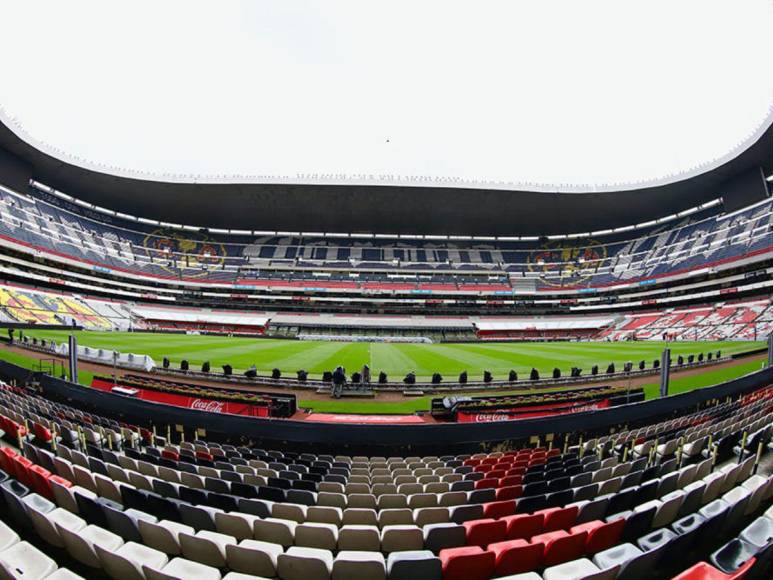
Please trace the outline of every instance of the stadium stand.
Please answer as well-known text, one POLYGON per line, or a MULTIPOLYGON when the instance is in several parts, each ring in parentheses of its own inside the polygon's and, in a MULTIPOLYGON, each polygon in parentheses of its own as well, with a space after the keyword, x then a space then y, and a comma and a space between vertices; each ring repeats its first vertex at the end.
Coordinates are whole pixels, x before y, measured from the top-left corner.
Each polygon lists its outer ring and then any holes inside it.
POLYGON ((701 213, 668 226, 656 226, 632 239, 617 239, 625 234, 614 234, 611 241, 553 236, 548 241, 490 241, 485 243, 435 240, 431 242, 404 240, 333 238, 260 236, 199 233, 197 228, 156 228, 137 222, 96 214, 85 217, 77 206, 32 187, 26 196, 0 189, 0 236, 15 247, 24 247, 77 261, 107 272, 132 272, 160 280, 174 279, 265 288, 325 288, 331 290, 406 291, 497 294, 512 292, 512 277, 523 278, 537 290, 602 287, 621 282, 643 281, 740 260, 757 260, 771 252, 771 201, 764 201, 737 213, 706 217, 701 213), (332 274, 310 276, 304 271, 317 269, 364 274, 355 276, 332 274), (461 276, 476 271, 488 276, 461 276))
POLYGON ((668 420, 583 441, 565 449, 537 447, 455 456, 371 457, 299 453, 197 441, 174 443, 143 428, 79 410, 22 389, 0 384, 0 426, 6 440, 20 447, 0 447, 0 490, 4 501, 0 569, 27 577, 52 577, 62 562, 79 571, 100 570, 112 578, 242 578, 238 574, 285 578, 412 578, 419 569, 423 577, 450 579, 530 574, 529 578, 637 578, 655 573, 681 573, 683 578, 703 578, 719 572, 733 578, 766 570, 771 556, 770 500, 773 495, 773 477, 754 474, 758 448, 766 450, 771 437, 773 388, 766 388, 668 420), (710 563, 697 561, 710 552, 710 563))

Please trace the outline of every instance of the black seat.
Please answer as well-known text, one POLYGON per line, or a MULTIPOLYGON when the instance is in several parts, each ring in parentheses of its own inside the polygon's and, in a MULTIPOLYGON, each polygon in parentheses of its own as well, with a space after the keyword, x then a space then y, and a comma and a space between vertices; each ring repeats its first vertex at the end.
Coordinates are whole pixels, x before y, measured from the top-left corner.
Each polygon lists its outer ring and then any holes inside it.
POLYGON ((517 500, 517 512, 520 513, 533 512, 547 507, 546 495, 541 494, 527 497, 522 497, 517 500))
POLYGON ((151 513, 155 516, 156 514, 151 512, 147 500, 147 496, 148 492, 139 489, 126 486, 121 486, 121 493, 124 507, 128 509, 130 508, 151 513))
POLYGON ((210 492, 221 493, 227 494, 231 493, 231 488, 230 483, 221 479, 210 477, 205 477, 204 482, 205 489, 210 492))
POLYGON ((292 482, 292 487, 293 489, 309 491, 310 492, 316 492, 318 488, 317 483, 313 481, 306 479, 300 479, 292 482))
POLYGON ((89 469, 92 473, 99 474, 107 477, 108 475, 107 469, 103 461, 95 457, 89 457, 88 461, 89 469))
POLYGON ((545 494, 548 490, 548 487, 545 481, 538 481, 530 483, 523 485, 523 496, 529 496, 545 494))
POLYGON ((101 506, 107 522, 107 528, 114 533, 118 535, 126 541, 130 541, 142 543, 142 539, 138 529, 137 518, 133 515, 125 512, 112 506, 106 504, 101 506))
POLYGON ((233 482, 242 482, 243 478, 242 474, 234 471, 221 471, 220 475, 221 479, 226 481, 233 482))
POLYGON ((238 498, 232 495, 222 494, 211 492, 209 494, 209 505, 223 510, 224 511, 237 511, 238 507, 238 498))
POLYGON ((631 512, 626 519, 626 523, 620 538, 620 543, 633 542, 650 530, 653 518, 656 512, 655 506, 639 512, 631 512))
POLYGON ((611 496, 608 509, 609 513, 613 514, 629 510, 633 507, 634 502, 638 502, 638 487, 633 487, 621 491, 611 496))
POLYGON ((298 489, 291 489, 286 492, 286 500, 291 503, 309 506, 316 505, 316 494, 311 491, 298 489))
POLYGON ((194 505, 208 505, 209 501, 208 497, 209 495, 207 491, 202 490, 185 486, 181 486, 178 490, 179 495, 179 499, 194 505))
POLYGON ((284 478, 276 477, 267 477, 267 486, 285 490, 292 488, 290 480, 284 478))
POLYGON ((165 497, 175 499, 179 499, 178 487, 171 483, 163 480, 157 479, 153 479, 153 488, 155 492, 165 497))
POLYGON ((651 479, 640 484, 638 488, 637 503, 645 503, 656 498, 660 482, 656 479, 651 479))
POLYGON ((108 528, 108 522, 102 507, 103 503, 113 509, 121 511, 124 506, 103 498, 91 498, 76 491, 74 494, 80 515, 90 524, 104 528, 108 528))
POLYGON ((181 518, 179 508, 180 501, 163 497, 157 493, 149 492, 147 493, 148 508, 144 511, 149 511, 160 520, 163 519, 180 522, 181 518))
POLYGON ((183 524, 191 526, 196 530, 200 530, 217 531, 213 513, 201 506, 195 506, 185 503, 181 503, 178 507, 183 524))
POLYGON ((639 470, 637 471, 633 471, 624 476, 621 485, 621 489, 625 489, 637 486, 641 483, 643 474, 643 470, 639 470))
POLYGON ((548 491, 551 492, 561 491, 570 488, 570 478, 567 476, 561 476, 553 479, 548 482, 548 491))
POLYGON ((485 489, 479 489, 471 491, 468 496, 468 503, 473 504, 493 502, 496 498, 496 489, 487 488, 485 489))
POLYGON ((258 491, 257 486, 249 484, 238 482, 232 482, 230 488, 231 486, 231 493, 236 496, 248 498, 258 498, 258 491))
POLYGON ((238 511, 263 518, 270 517, 271 513, 271 510, 269 505, 263 501, 256 499, 240 498, 238 501, 238 511))

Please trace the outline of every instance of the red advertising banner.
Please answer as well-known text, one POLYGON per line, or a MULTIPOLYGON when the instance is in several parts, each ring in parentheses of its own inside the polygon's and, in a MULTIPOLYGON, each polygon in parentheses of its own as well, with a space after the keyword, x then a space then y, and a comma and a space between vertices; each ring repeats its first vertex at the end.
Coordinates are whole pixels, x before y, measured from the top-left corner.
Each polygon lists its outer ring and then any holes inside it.
POLYGON ((609 398, 593 401, 583 401, 530 406, 526 406, 497 409, 488 412, 480 411, 458 411, 457 422, 490 422, 509 421, 522 419, 583 412, 607 408, 611 405, 609 398))
MULTIPOLYGON (((119 384, 120 394, 126 394, 127 390, 136 391, 134 397, 143 400, 180 407, 200 410, 208 412, 263 417, 269 417, 269 409, 267 405, 258 405, 254 404, 194 397, 177 393, 166 392, 119 384)), ((102 391, 112 392, 115 387, 114 383, 93 378, 92 387, 102 391)))

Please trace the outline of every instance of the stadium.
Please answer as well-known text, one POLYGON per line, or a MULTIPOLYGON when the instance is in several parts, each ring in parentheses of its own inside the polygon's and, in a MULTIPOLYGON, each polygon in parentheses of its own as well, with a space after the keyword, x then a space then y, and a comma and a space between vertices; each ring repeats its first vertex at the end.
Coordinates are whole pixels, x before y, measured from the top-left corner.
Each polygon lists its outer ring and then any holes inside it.
POLYGON ((82 0, 6 6, 4 38, 14 48, 0 90, 0 579, 233 580, 249 579, 540 580, 675 578, 682 580, 771 578, 773 562, 773 91, 769 40, 773 10, 764 0, 668 3, 561 2, 389 4, 249 2, 137 2, 121 7, 82 0))

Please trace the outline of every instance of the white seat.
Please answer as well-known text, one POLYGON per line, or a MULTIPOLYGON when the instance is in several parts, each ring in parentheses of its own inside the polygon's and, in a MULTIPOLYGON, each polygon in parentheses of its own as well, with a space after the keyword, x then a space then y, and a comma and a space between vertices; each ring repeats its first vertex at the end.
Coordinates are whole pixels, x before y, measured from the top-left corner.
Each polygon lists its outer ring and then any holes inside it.
POLYGON ((49 575, 45 577, 45 580, 85 580, 83 577, 78 575, 66 568, 60 568, 49 575))
POLYGON ((380 531, 377 526, 371 525, 344 525, 338 532, 338 549, 348 551, 380 551, 381 547, 380 531))
POLYGON ((345 550, 339 552, 336 557, 333 564, 333 578, 336 580, 358 580, 366 578, 369 580, 386 580, 386 563, 383 555, 379 552, 349 551, 345 550))
POLYGON ((146 565, 143 566, 143 570, 146 580, 221 580, 221 575, 218 569, 202 564, 177 557, 172 560, 161 569, 156 569, 146 565))
POLYGON ((423 549, 424 543, 422 529, 414 525, 389 525, 383 527, 381 531, 381 541, 382 551, 386 553, 401 551, 414 551, 423 549))
POLYGON ((284 552, 282 546, 267 542, 246 539, 241 541, 238 545, 230 544, 226 546, 226 557, 228 568, 235 571, 258 576, 272 577, 276 576, 277 562, 278 556, 284 552))
POLYGON ((226 547, 237 543, 235 537, 206 530, 200 530, 195 535, 187 533, 180 533, 179 537, 182 554, 185 558, 199 562, 206 565, 221 568, 226 566, 226 547))
POLYGON ((676 517, 684 499, 684 492, 681 490, 676 490, 661 497, 661 504, 657 509, 652 522, 652 528, 655 529, 670 524, 676 517))
POLYGON ((95 545, 99 545, 109 551, 115 551, 124 543, 121 537, 98 526, 90 525, 76 532, 70 530, 59 524, 57 528, 66 548, 72 557, 86 565, 95 568, 101 568, 101 562, 95 551, 95 545))
POLYGON ((19 542, 20 538, 16 532, 1 520, 0 521, 0 552, 6 549, 19 542))
POLYGON ((297 526, 296 522, 289 520, 282 520, 274 518, 264 518, 262 519, 256 519, 254 523, 254 539, 277 544, 286 547, 294 545, 295 531, 297 526))
POLYGON ((12 579, 36 580, 45 578, 57 569, 57 565, 55 561, 27 542, 23 541, 14 544, 0 553, 0 576, 12 579))
POLYGON ((238 540, 249 539, 253 538, 254 523, 258 516, 237 512, 215 512, 215 524, 218 532, 232 536, 238 540))
POLYGON ((582 558, 547 568, 543 572, 543 580, 614 580, 618 572, 618 567, 613 567, 607 570, 602 570, 587 558, 582 558))
POLYGON ((59 532, 58 525, 76 533, 88 526, 85 520, 63 508, 57 508, 47 513, 42 513, 32 509, 28 509, 28 513, 38 535, 51 545, 61 548, 65 546, 64 542, 59 532))
POLYGON ((179 555, 181 551, 180 547, 179 534, 184 533, 193 535, 195 532, 193 528, 189 526, 168 520, 163 520, 156 522, 140 519, 137 523, 140 534, 144 544, 148 546, 163 552, 169 555, 179 555))
POLYGON ((145 577, 141 568, 146 565, 159 570, 168 563, 168 556, 162 552, 134 542, 128 542, 115 551, 107 550, 98 544, 94 546, 96 552, 106 573, 116 580, 144 580, 145 577))
POLYGON ((284 580, 322 580, 329 579, 332 572, 333 562, 333 554, 327 550, 292 546, 285 553, 278 555, 278 576, 284 580))
POLYGON ((335 550, 338 542, 338 527, 332 524, 307 522, 308 523, 300 524, 295 528, 295 544, 299 546, 329 550, 335 550))

